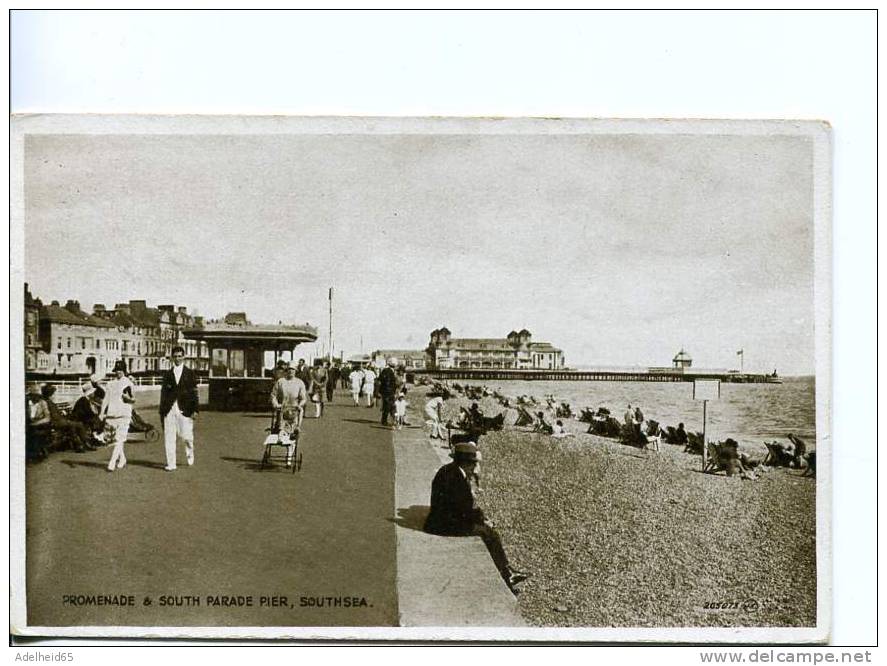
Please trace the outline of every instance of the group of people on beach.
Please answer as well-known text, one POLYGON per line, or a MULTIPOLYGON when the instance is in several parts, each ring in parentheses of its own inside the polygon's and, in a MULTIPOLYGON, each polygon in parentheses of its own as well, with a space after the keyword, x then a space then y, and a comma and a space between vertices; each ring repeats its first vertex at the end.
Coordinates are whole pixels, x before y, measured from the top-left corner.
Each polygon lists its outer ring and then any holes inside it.
MULTIPOLYGON (((119 360, 114 365, 111 378, 106 379, 93 375, 81 385, 81 394, 66 416, 54 402, 55 386, 31 382, 27 389, 26 422, 26 455, 29 460, 43 460, 53 451, 70 450, 77 452, 93 451, 103 446, 111 446, 112 450, 107 466, 109 473, 126 468, 125 444, 132 424, 142 420, 135 411, 135 384, 129 375, 125 361, 119 360)), ((164 431, 166 463, 164 470, 172 471, 176 469, 177 442, 180 437, 184 441, 187 465, 194 465, 194 445, 193 422, 199 407, 196 374, 184 365, 184 348, 177 346, 172 349, 172 367, 163 373, 159 406, 159 412, 164 431)))
POLYGON ((729 438, 722 442, 703 443, 702 433, 688 433, 683 422, 674 427, 662 427, 659 422, 646 417, 639 405, 628 404, 621 420, 614 418, 609 409, 602 407, 595 411, 588 407, 576 415, 568 403, 559 401, 552 395, 546 395, 541 400, 532 395, 508 396, 485 386, 467 386, 428 381, 433 384, 432 397, 425 406, 430 439, 446 439, 451 429, 459 429, 461 423, 452 420, 445 423, 441 413, 442 397, 457 393, 474 402, 466 413, 479 413, 476 401, 485 397, 494 398, 504 408, 517 410, 517 418, 512 425, 528 427, 534 432, 560 439, 574 437, 575 433, 567 429, 563 418, 571 418, 588 423, 588 433, 619 440, 623 443, 659 452, 661 443, 683 446, 685 451, 699 455, 708 453, 707 470, 712 471, 726 471, 727 475, 750 479, 756 478, 755 469, 765 466, 804 468, 807 475, 815 475, 815 451, 808 451, 805 442, 793 434, 788 434, 788 441, 765 442, 769 453, 762 459, 742 451, 734 439, 729 438), (545 406, 553 416, 546 415, 545 406))

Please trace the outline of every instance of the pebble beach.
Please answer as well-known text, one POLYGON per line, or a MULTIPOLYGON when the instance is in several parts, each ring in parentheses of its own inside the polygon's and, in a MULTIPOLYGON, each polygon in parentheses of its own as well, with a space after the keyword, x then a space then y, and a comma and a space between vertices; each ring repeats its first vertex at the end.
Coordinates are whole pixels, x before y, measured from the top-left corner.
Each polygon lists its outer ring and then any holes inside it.
MULTIPOLYGON (((565 428, 576 435, 561 440, 513 426, 517 412, 508 408, 504 430, 487 434, 479 444, 483 457, 479 503, 500 532, 512 562, 519 569, 533 573, 519 597, 520 613, 533 626, 600 627, 816 626, 816 480, 794 469, 771 468, 752 481, 701 473, 701 458, 663 442, 658 452, 629 447, 612 440, 585 433, 587 424, 564 418, 565 428)), ((459 395, 445 403, 444 418, 456 418, 460 406, 471 405, 465 397, 459 395)), ((491 397, 477 402, 489 417, 505 410, 491 397)), ((424 389, 417 388, 410 397, 415 409, 424 405, 424 389)))

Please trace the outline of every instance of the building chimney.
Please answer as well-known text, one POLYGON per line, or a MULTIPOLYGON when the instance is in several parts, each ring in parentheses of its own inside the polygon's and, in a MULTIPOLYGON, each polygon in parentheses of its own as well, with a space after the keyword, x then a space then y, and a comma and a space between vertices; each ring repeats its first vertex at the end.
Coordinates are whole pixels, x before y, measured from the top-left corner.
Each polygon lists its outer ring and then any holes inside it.
POLYGON ((185 315, 187 314, 187 307, 183 306, 179 306, 178 309, 178 313, 185 315))
POLYGON ((57 308, 60 304, 59 305, 59 301, 56 300, 52 300, 51 303, 52 306, 56 306, 57 308))
POLYGON ((119 303, 114 306, 117 311, 123 312, 129 315, 131 311, 129 303, 119 303))
POLYGON ((79 301, 69 299, 64 307, 68 311, 74 314, 80 315, 80 306, 79 301))
POLYGON ((130 307, 132 311, 138 311, 140 312, 146 310, 147 306, 145 300, 135 300, 131 299, 129 303, 130 307))
POLYGON ((158 310, 167 312, 172 313, 175 311, 175 305, 165 304, 163 305, 158 305, 157 308, 158 310))
POLYGON ((96 314, 102 313, 106 311, 104 304, 98 303, 93 305, 93 312, 96 314))

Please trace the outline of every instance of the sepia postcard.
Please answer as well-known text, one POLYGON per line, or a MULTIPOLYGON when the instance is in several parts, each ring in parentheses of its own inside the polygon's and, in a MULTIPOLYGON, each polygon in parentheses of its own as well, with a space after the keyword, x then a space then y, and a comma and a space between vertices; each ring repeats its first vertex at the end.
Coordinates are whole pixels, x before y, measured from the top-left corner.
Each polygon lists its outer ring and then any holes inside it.
POLYGON ((10 631, 13 636, 304 640, 814 643, 827 642, 831 626, 831 129, 826 122, 806 121, 14 115, 11 142, 10 631))

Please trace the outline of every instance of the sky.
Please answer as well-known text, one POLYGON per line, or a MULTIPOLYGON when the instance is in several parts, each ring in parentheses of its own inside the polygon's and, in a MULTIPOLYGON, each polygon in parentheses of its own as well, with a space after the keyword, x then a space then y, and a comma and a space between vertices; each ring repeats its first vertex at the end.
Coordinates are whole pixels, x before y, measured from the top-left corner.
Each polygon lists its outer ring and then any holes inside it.
POLYGON ((84 308, 144 298, 151 306, 171 303, 210 318, 244 310, 253 322, 312 323, 328 336, 328 287, 333 287, 333 346, 346 356, 379 348, 425 348, 432 330, 446 325, 456 337, 500 337, 522 328, 562 349, 568 366, 666 366, 681 347, 692 355, 696 367, 735 368, 742 348, 746 371, 814 374, 813 139, 801 136, 608 134, 402 135, 255 135, 28 135, 25 141, 25 276, 33 294, 44 301, 78 299, 84 308))

